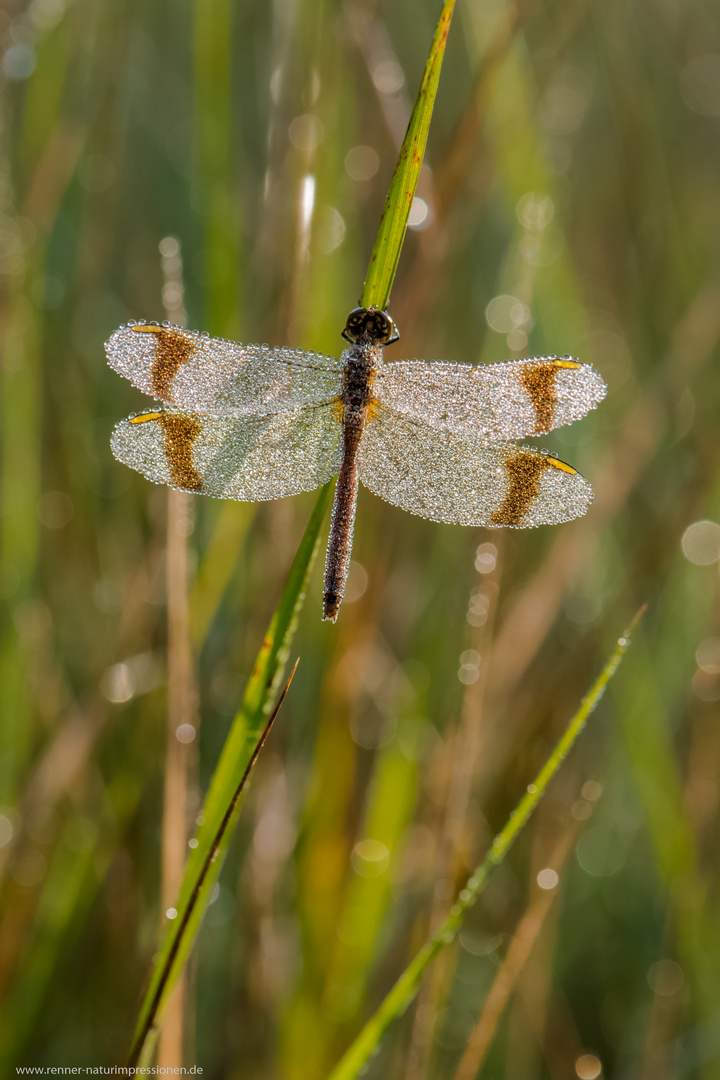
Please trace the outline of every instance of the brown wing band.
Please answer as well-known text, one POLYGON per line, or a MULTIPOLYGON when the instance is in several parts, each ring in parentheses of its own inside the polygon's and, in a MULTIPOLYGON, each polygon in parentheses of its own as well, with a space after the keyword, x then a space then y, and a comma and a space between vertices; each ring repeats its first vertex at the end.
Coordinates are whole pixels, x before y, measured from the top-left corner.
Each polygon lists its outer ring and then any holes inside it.
POLYGON ((525 368, 519 377, 529 396, 536 414, 535 435, 549 432, 553 427, 556 406, 555 383, 559 368, 552 362, 542 362, 525 368))
POLYGON ((532 503, 539 496, 539 477, 541 472, 550 465, 549 460, 520 450, 516 455, 504 462, 510 486, 507 494, 501 505, 492 517, 491 524, 497 526, 518 526, 532 503))
POLYGON ((181 365, 187 363, 195 350, 193 342, 180 333, 163 327, 143 326, 133 328, 135 332, 152 333, 156 341, 156 351, 151 370, 151 381, 153 392, 158 399, 172 401, 170 389, 172 381, 181 365))
POLYGON ((157 415, 165 434, 165 453, 170 471, 172 485, 182 490, 199 492, 203 490, 202 480, 194 465, 192 446, 200 431, 200 426, 197 417, 161 412, 157 415))

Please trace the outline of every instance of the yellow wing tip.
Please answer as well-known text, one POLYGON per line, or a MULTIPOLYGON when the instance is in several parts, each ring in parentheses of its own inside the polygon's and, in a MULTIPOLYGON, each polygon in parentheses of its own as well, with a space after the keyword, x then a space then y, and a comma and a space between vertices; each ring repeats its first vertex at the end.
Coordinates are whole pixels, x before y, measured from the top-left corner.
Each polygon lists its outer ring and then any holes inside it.
POLYGON ((546 460, 547 464, 552 466, 571 475, 577 475, 577 470, 559 459, 551 457, 547 457, 546 460))
POLYGON ((133 424, 139 424, 160 419, 162 414, 159 412, 152 412, 130 417, 129 422, 133 424))
POLYGON ((582 365, 576 362, 569 360, 561 360, 557 359, 553 361, 553 365, 556 367, 568 369, 579 369, 582 365))
POLYGON ((134 325, 130 328, 133 332, 148 333, 158 333, 163 331, 164 327, 157 325, 143 324, 145 325, 134 325))

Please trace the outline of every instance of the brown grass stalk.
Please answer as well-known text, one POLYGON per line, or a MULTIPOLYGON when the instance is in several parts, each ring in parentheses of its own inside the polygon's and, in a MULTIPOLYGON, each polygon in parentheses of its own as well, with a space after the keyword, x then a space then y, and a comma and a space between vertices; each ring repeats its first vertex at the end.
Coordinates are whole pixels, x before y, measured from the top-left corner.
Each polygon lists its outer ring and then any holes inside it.
MULTIPOLYGON (((500 571, 499 560, 491 574, 478 573, 477 580, 490 601, 486 620, 481 626, 473 627, 470 637, 470 647, 481 655, 478 680, 466 685, 459 724, 453 739, 444 814, 442 823, 434 878, 436 885, 433 895, 430 919, 430 931, 437 928, 446 913, 447 897, 443 885, 452 894, 458 882, 472 867, 476 853, 477 835, 471 836, 468 826, 468 812, 482 737, 485 692, 488 676, 488 654, 490 650, 499 584, 500 571)), ((430 1063, 433 1023, 449 986, 448 971, 453 955, 449 951, 441 957, 423 982, 419 993, 406 1069, 407 1080, 418 1080, 427 1075, 430 1063)))
MULTIPOLYGON (((528 960, 557 895, 559 887, 544 889, 535 883, 532 891, 529 905, 517 926, 503 962, 496 975, 479 1018, 474 1028, 457 1069, 454 1080, 475 1080, 493 1040, 498 1024, 513 991, 516 982, 528 960)), ((546 866, 557 871, 561 870, 574 843, 578 831, 576 823, 572 823, 558 841, 546 866)))
MULTIPOLYGON (((167 494, 167 648, 168 670, 167 735, 162 830, 162 866, 161 889, 163 914, 174 904, 179 893, 187 851, 188 833, 188 797, 189 775, 195 758, 194 740, 199 721, 197 693, 190 630, 188 591, 188 540, 193 528, 193 495, 170 489, 167 494)), ((158 1046, 158 1066, 177 1069, 183 1065, 184 1023, 187 973, 183 971, 167 1007, 158 1046)), ((160 243, 165 288, 163 293, 166 313, 171 321, 184 326, 186 317, 183 305, 182 270, 179 243, 169 236, 160 243)))

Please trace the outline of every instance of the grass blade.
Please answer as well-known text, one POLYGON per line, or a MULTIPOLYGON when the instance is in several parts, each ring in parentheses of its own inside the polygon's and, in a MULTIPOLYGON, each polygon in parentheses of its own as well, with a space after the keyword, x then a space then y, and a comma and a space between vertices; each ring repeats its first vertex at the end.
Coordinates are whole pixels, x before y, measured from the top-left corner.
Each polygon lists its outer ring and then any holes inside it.
POLYGON ((382 309, 386 308, 400 257, 410 211, 423 160, 455 0, 445 0, 436 29, 419 92, 411 116, 385 202, 382 216, 370 260, 362 295, 362 306, 382 309))
POLYGON ((378 1048, 385 1032, 392 1022, 404 1013, 416 993, 422 976, 432 961, 445 945, 451 943, 461 928, 466 913, 481 893, 492 870, 502 862, 537 805, 549 782, 568 753, 602 696, 630 643, 631 635, 644 611, 642 607, 619 640, 612 654, 545 764, 494 841, 489 853, 468 881, 449 914, 414 958, 332 1072, 327 1080, 352 1080, 378 1048))
POLYGON ((213 888, 221 870, 228 844, 238 817, 242 790, 282 701, 281 697, 269 721, 267 715, 279 683, 304 597, 304 588, 317 548, 319 535, 332 490, 329 483, 322 488, 289 574, 281 600, 272 618, 245 691, 242 705, 234 720, 210 786, 203 811, 203 821, 187 863, 174 920, 170 922, 141 1006, 129 1059, 130 1066, 137 1062, 190 952, 213 888))
POLYGON ((189 927, 198 928, 210 887, 218 877, 219 871, 213 864, 221 863, 232 831, 231 826, 237 819, 237 813, 247 782, 286 696, 298 665, 299 659, 295 664, 272 713, 268 719, 208 848, 198 873, 193 875, 192 890, 183 906, 175 931, 170 937, 169 949, 162 949, 161 962, 157 966, 158 977, 154 981, 154 993, 148 1005, 142 1027, 138 1030, 135 1043, 131 1051, 129 1064, 133 1066, 138 1062, 153 1030, 162 1006, 167 1000, 182 970, 182 963, 192 943, 189 927))

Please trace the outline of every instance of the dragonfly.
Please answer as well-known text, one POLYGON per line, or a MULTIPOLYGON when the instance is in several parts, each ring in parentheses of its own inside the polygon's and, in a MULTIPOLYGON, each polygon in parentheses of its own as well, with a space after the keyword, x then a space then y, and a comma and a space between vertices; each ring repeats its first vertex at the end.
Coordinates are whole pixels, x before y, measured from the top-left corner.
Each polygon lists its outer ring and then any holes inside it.
POLYGON ((388 312, 362 306, 351 311, 342 334, 349 346, 338 358, 292 348, 236 343, 168 324, 130 322, 113 333, 105 347, 110 366, 163 406, 122 419, 111 436, 114 456, 152 481, 189 492, 247 501, 275 499, 315 489, 337 476, 324 578, 323 619, 337 620, 349 571, 359 482, 392 505, 433 521, 472 526, 524 528, 566 522, 585 514, 593 498, 592 488, 576 469, 550 453, 512 441, 542 434, 583 417, 603 399, 607 390, 601 376, 589 365, 568 357, 544 357, 481 365, 415 360, 385 361, 384 349, 400 337, 388 312))

